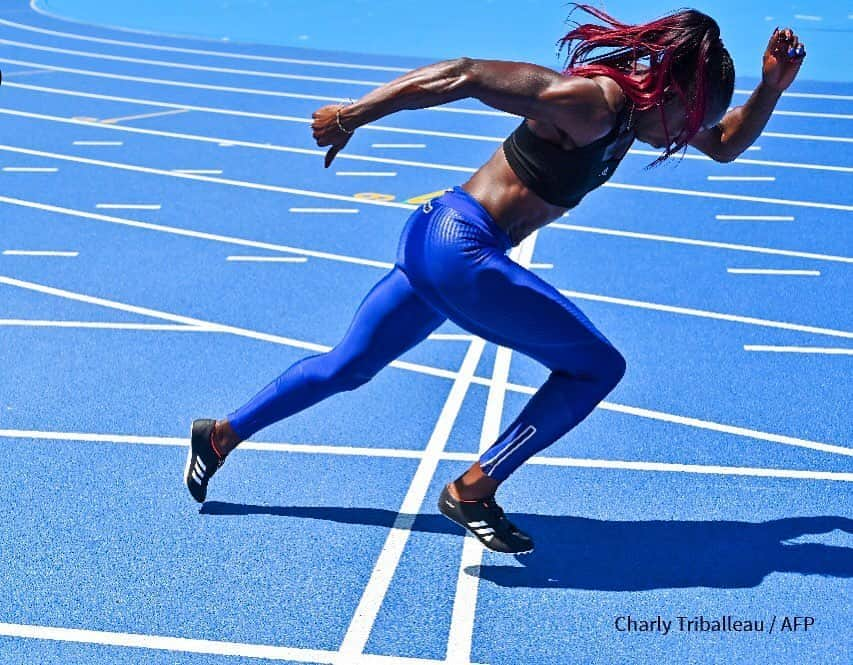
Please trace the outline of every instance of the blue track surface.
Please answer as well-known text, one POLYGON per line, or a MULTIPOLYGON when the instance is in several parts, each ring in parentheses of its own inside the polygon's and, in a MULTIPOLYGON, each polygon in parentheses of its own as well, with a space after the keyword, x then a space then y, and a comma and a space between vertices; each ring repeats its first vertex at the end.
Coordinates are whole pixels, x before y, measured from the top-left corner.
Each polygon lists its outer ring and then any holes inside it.
MULTIPOLYGON (((654 156, 639 143, 609 185, 536 237, 532 268, 571 297, 626 356, 629 370, 616 392, 580 426, 519 471, 501 491, 502 504, 538 542, 535 554, 517 559, 479 551, 433 508, 440 487, 474 460, 481 442, 514 417, 546 371, 527 358, 478 343, 450 324, 408 354, 369 384, 275 425, 228 460, 200 512, 180 482, 190 419, 227 413, 295 360, 339 340, 361 298, 389 267, 413 198, 463 182, 518 122, 466 100, 443 110, 400 113, 360 130, 328 171, 306 127, 311 111, 328 100, 355 98, 404 69, 449 54, 450 32, 435 46, 411 47, 382 18, 353 33, 326 31, 295 47, 310 15, 304 4, 276 39, 265 3, 230 3, 217 17, 238 16, 227 35, 262 46, 133 33, 91 24, 211 37, 224 35, 222 23, 199 23, 197 2, 172 13, 153 12, 154 4, 45 0, 39 4, 76 22, 38 13, 16 0, 0 10, 0 226, 0 432, 5 448, 0 498, 7 511, 0 531, 0 663, 252 663, 261 658, 308 663, 849 663, 853 553, 853 449, 851 445, 853 84, 833 53, 853 24, 838 2, 771 10, 752 4, 734 41, 737 61, 749 40, 762 44, 769 14, 803 28, 811 47, 807 66, 754 147, 735 164, 717 164, 692 153, 682 162, 644 171, 654 156), (616 618, 723 617, 766 622, 764 632, 619 632, 616 618), (732 269, 800 270, 820 275, 737 275, 732 269), (810 630, 782 631, 783 619, 813 616, 810 630), (305 258, 302 263, 228 261, 235 256, 305 258), (78 252, 74 257, 3 254, 13 250, 78 252), (326 214, 291 210, 331 207, 357 211, 326 214), (148 209, 103 208, 103 203, 160 206, 148 209), (722 175, 773 180, 715 180, 722 175)), ((469 53, 543 61, 533 50, 505 53, 482 38, 469 53)), ((491 3, 490 20, 517 16, 523 3, 491 3)), ((737 103, 745 99, 758 71, 739 68, 737 103)), ((734 3, 721 3, 720 23, 737 24, 734 3)))

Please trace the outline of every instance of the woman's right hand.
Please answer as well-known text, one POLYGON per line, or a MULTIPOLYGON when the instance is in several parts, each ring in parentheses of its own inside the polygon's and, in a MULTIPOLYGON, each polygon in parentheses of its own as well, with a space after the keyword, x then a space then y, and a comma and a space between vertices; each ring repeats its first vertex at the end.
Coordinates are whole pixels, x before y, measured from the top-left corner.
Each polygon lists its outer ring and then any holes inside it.
POLYGON ((312 115, 313 121, 311 126, 314 138, 320 147, 331 146, 325 157, 325 168, 329 167, 334 158, 345 146, 353 134, 342 131, 339 125, 338 114, 342 105, 327 105, 316 110, 312 115))

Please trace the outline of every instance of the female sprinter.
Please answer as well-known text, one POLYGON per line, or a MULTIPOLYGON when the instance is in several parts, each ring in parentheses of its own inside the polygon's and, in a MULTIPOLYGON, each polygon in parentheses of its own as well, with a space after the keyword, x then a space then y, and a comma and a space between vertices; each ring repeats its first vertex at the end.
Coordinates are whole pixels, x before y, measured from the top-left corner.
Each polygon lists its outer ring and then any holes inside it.
POLYGON ((399 110, 425 108, 471 97, 524 119, 488 161, 468 181, 414 211, 403 230, 395 266, 365 297, 342 341, 331 351, 302 359, 224 420, 194 420, 184 479, 194 499, 203 502, 210 478, 237 444, 263 428, 339 392, 357 388, 448 319, 485 340, 520 351, 547 366, 550 376, 497 441, 461 476, 444 488, 438 502, 442 513, 471 532, 486 548, 511 554, 532 551, 533 540, 513 525, 494 500, 495 491, 520 465, 580 423, 619 382, 625 370, 625 359, 573 303, 531 272, 504 255, 530 233, 556 219, 609 179, 635 138, 662 150, 661 161, 690 144, 722 163, 735 159, 759 136, 783 90, 793 81, 806 51, 791 30, 774 31, 764 56, 762 81, 744 105, 727 112, 733 92, 734 68, 714 19, 695 10, 685 10, 642 25, 624 25, 598 9, 579 6, 599 21, 578 26, 559 42, 569 50, 564 74, 531 64, 461 58, 418 68, 376 89, 350 105, 321 107, 313 115, 313 134, 318 146, 331 146, 324 161, 327 168, 357 128, 399 110))

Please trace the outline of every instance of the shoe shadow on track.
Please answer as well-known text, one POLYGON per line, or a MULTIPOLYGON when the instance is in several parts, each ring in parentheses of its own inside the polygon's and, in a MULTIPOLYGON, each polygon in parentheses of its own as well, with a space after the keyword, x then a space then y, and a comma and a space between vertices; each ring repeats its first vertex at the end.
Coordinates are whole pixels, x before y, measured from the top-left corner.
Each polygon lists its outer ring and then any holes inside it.
MULTIPOLYGON (((515 565, 494 565, 490 563, 466 569, 468 573, 502 586, 624 591, 693 587, 736 588, 756 587, 770 573, 781 572, 853 578, 853 548, 802 541, 807 537, 839 530, 853 535, 853 519, 831 516, 785 518, 766 522, 705 521, 608 521, 569 516, 514 514, 509 517, 534 538, 537 547, 533 553, 517 557, 515 565)), ((390 510, 340 507, 299 507, 261 506, 210 501, 203 505, 199 512, 210 515, 266 515, 327 520, 342 523, 391 527, 398 515, 390 510)), ((446 534, 462 534, 463 530, 439 514, 403 515, 403 524, 415 531, 446 534)), ((488 555, 487 561, 494 560, 507 555, 488 555)))

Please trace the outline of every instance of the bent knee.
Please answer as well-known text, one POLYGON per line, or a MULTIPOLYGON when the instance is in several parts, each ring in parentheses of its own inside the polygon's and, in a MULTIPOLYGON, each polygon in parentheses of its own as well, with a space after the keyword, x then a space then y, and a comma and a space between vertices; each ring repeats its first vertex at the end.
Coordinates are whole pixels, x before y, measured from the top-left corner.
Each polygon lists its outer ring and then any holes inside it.
POLYGON ((618 350, 608 343, 597 343, 586 348, 581 361, 575 351, 574 356, 567 361, 565 369, 561 368, 557 370, 575 378, 597 384, 605 395, 611 391, 622 379, 626 370, 626 360, 618 350))
POLYGON ((624 376, 627 365, 624 356, 614 347, 608 345, 602 355, 602 364, 600 373, 600 377, 605 388, 609 393, 619 383, 624 376))
POLYGON ((625 358, 615 347, 610 347, 610 360, 609 358, 610 375, 615 385, 623 378, 626 371, 627 365, 625 358))

